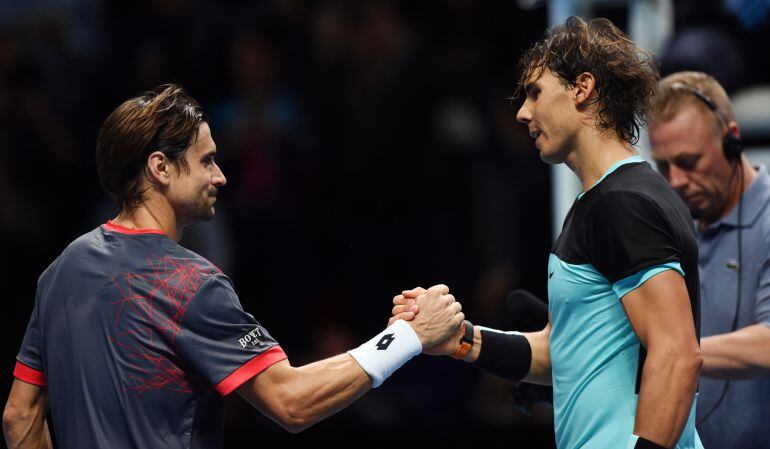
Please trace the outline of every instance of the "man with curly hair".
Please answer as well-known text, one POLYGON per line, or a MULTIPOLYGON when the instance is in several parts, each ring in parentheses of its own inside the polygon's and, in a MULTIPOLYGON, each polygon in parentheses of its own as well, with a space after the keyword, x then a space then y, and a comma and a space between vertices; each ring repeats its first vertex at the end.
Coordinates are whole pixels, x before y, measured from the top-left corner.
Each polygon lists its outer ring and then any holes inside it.
MULTIPOLYGON (((702 361, 698 340, 699 312, 698 257, 693 224, 685 204, 633 149, 646 116, 659 76, 649 52, 640 49, 607 19, 584 20, 573 16, 564 25, 553 28, 521 58, 520 91, 527 95, 516 119, 527 126, 542 160, 550 164, 565 163, 579 178, 583 188, 564 221, 562 232, 552 247, 548 267, 549 322, 542 331, 529 333, 501 332, 465 322, 463 343, 434 347, 476 365, 504 378, 553 386, 556 443, 559 448, 703 448, 694 426, 695 398, 702 361)), ((420 310, 411 300, 424 291, 418 287, 394 298, 394 319, 420 310)))

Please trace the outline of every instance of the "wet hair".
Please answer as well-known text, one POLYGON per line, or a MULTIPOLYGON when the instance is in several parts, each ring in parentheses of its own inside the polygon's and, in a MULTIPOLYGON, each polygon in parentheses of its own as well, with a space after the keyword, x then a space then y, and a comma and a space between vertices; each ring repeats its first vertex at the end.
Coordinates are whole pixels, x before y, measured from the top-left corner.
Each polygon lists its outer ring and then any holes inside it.
POLYGON ((519 62, 519 83, 514 98, 521 96, 526 83, 540 78, 547 68, 559 79, 565 88, 574 87, 579 75, 585 72, 591 73, 596 81, 597 102, 599 106, 597 120, 601 130, 614 130, 620 138, 632 144, 638 142, 640 129, 646 125, 651 98, 655 91, 659 73, 651 52, 640 48, 620 30, 607 19, 600 18, 587 21, 579 17, 571 16, 564 24, 547 30, 544 37, 523 54, 519 62))
POLYGON ((181 86, 174 84, 164 84, 137 97, 129 99, 116 108, 106 119, 100 129, 96 147, 96 164, 101 185, 123 211, 138 207, 143 200, 141 186, 142 176, 149 178, 147 167, 147 160, 150 154, 156 151, 162 152, 177 168, 181 167, 190 172, 184 157, 189 146, 195 142, 200 124, 208 119, 200 105, 181 86))
POLYGON ((712 117, 720 131, 731 121, 735 120, 733 108, 726 92, 716 79, 706 73, 693 71, 684 71, 671 74, 659 81, 656 94, 653 98, 650 113, 650 121, 663 123, 671 120, 686 106, 694 106, 709 117, 712 117), (695 96, 692 91, 698 92, 713 101, 718 111, 712 111, 706 103, 695 96))

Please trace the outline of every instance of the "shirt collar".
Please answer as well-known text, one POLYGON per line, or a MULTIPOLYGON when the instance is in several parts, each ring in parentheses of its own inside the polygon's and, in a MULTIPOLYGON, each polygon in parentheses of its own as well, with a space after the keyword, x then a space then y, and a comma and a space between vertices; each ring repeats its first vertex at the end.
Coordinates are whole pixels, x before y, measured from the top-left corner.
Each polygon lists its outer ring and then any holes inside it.
MULTIPOLYGON (((764 210, 765 206, 770 200, 770 176, 765 166, 760 164, 758 167, 758 175, 743 194, 741 200, 741 227, 750 227, 757 219, 760 214, 764 210)), ((707 227, 707 229, 717 227, 722 224, 737 227, 738 225, 738 214, 739 206, 735 205, 728 215, 707 227)))
POLYGON ((593 186, 584 192, 581 192, 578 196, 578 200, 586 193, 595 187, 600 183, 608 176, 620 167, 627 164, 641 162, 645 162, 640 155, 636 155, 619 161, 613 164, 601 177, 593 186))

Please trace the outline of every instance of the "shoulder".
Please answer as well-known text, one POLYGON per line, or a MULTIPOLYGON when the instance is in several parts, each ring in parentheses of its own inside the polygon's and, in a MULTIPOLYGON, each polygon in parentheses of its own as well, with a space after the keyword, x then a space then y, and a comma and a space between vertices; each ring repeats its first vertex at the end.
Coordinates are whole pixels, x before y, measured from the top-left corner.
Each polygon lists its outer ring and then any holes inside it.
POLYGON ((676 223, 689 228, 692 227, 692 221, 685 205, 679 197, 669 186, 663 177, 652 169, 648 163, 644 162, 621 167, 600 184, 590 199, 589 216, 599 220, 609 220, 623 223, 643 218, 657 222, 676 223))
POLYGON ((637 190, 619 189, 608 189, 597 193, 586 209, 591 222, 623 223, 632 222, 640 218, 660 220, 664 215, 659 201, 649 194, 637 190))
POLYGON ((97 264, 108 265, 117 273, 125 269, 138 267, 142 269, 159 270, 208 276, 223 273, 220 269, 206 258, 182 246, 163 235, 152 234, 146 235, 133 235, 110 232, 101 226, 79 237, 70 243, 47 271, 51 271, 55 266, 59 269, 76 266, 86 260, 97 264))
POLYGON ((181 245, 171 242, 174 246, 169 255, 211 276, 216 278, 225 280, 229 283, 230 281, 228 277, 223 273, 221 269, 209 260, 193 251, 183 247, 181 245))
POLYGON ((99 242, 100 238, 99 231, 99 227, 80 236, 67 245, 59 256, 43 271, 38 280, 38 283, 41 283, 53 276, 60 267, 68 265, 70 260, 82 260, 82 256, 92 249, 99 247, 99 242))

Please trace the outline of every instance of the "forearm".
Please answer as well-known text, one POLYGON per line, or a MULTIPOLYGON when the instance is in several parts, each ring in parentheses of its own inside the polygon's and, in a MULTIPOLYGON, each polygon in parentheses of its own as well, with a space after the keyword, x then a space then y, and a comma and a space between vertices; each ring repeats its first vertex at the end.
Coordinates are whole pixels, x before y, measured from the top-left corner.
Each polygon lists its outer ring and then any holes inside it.
POLYGON ((371 388, 372 384, 370 377, 349 354, 343 354, 300 367, 291 367, 287 360, 277 363, 266 372, 259 375, 256 382, 250 382, 238 388, 238 393, 258 409, 290 432, 298 432, 339 411, 353 402, 371 388))
POLYGON ((45 411, 44 407, 35 407, 29 410, 22 411, 14 408, 10 404, 5 408, 3 423, 3 430, 6 442, 9 449, 50 449, 52 446, 50 435, 45 416, 45 411))
POLYGON ((337 356, 297 368, 295 381, 286 386, 292 391, 291 398, 288 404, 294 415, 308 427, 332 415, 345 408, 359 398, 371 388, 372 384, 371 379, 350 354, 342 354, 337 356))
POLYGON ((529 342, 532 349, 532 359, 529 372, 523 381, 536 384, 545 385, 552 385, 552 379, 549 342, 549 334, 548 329, 537 332, 527 333, 523 333, 529 342))
POLYGON ((674 447, 680 436, 691 410, 693 400, 697 388, 701 359, 697 352, 692 353, 668 349, 650 350, 644 364, 636 414, 634 433, 666 447, 674 447))
MULTIPOLYGON (((531 350, 531 359, 528 374, 521 380, 530 383, 545 385, 551 385, 552 381, 549 347, 549 328, 547 327, 541 331, 528 333, 520 333, 528 340, 531 350)), ((473 346, 464 360, 471 363, 476 363, 483 346, 483 340, 480 327, 476 326, 474 329, 474 342, 473 346)))
POLYGON ((770 328, 763 324, 755 324, 730 333, 701 338, 701 348, 704 361, 702 375, 708 377, 727 379, 746 379, 770 374, 770 328))

